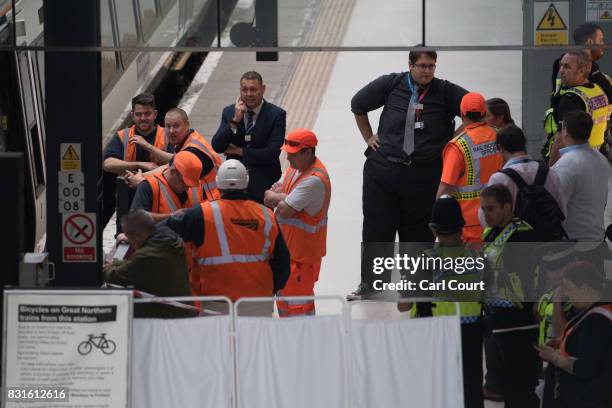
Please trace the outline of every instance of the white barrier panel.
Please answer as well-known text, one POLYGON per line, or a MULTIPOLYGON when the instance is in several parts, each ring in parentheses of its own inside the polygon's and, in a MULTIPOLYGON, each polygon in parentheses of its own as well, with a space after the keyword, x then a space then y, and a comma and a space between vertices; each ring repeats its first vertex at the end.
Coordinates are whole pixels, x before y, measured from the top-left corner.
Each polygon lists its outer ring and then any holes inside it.
POLYGON ((132 408, 166 408, 170 407, 193 408, 226 408, 231 407, 233 360, 230 349, 231 315, 182 319, 134 319, 133 332, 132 408))
POLYGON ((344 343, 345 334, 344 317, 340 316, 304 317, 281 319, 246 317, 236 317, 237 345, 236 356, 237 360, 238 398, 240 408, 308 408, 319 407, 340 408, 346 406, 345 394, 347 373, 345 368, 344 343))
POLYGON ((361 320, 351 320, 350 338, 351 348, 352 408, 389 407, 425 407, 430 408, 463 407, 461 356, 460 327, 456 316, 387 321, 361 320))

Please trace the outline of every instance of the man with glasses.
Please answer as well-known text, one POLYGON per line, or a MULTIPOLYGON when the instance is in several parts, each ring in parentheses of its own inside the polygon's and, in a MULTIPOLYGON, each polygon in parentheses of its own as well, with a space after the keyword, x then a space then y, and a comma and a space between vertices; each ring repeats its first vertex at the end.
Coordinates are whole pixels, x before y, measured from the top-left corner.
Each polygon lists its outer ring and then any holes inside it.
MULTIPOLYGON (((290 254, 291 262, 291 273, 288 281, 279 296, 314 296, 314 286, 318 279, 322 258, 326 255, 327 214, 331 197, 331 183, 326 168, 316 155, 315 150, 318 143, 316 135, 309 129, 296 129, 288 133, 282 150, 286 152, 290 167, 286 170, 281 183, 277 183, 264 194, 264 203, 271 208, 276 208, 276 217, 290 254)), ((291 301, 277 301, 279 316, 315 315, 315 304, 313 300, 293 300, 291 301)))
MULTIPOLYGON (((436 51, 412 51, 409 55, 409 72, 384 75, 368 84, 356 93, 351 102, 351 108, 360 132, 367 146, 363 180, 363 221, 362 240, 364 244, 376 242, 394 243, 397 233, 401 242, 432 242, 433 237, 428 225, 442 170, 442 149, 453 136, 455 129, 455 117, 460 115, 460 101, 467 91, 458 85, 435 77, 437 55, 436 51), (367 113, 383 106, 377 133, 373 132, 367 113)), ((373 293, 372 255, 366 247, 362 257, 361 282, 357 290, 348 296, 349 301, 373 293)), ((390 273, 376 277, 388 282, 390 273)))

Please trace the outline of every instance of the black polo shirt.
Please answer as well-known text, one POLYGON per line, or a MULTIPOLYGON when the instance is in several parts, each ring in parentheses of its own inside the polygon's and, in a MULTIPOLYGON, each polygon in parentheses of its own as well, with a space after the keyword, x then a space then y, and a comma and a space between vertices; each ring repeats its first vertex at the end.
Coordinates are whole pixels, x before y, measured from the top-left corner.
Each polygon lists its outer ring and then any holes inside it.
POLYGON ((442 151, 445 145, 453 136, 455 128, 454 118, 460 115, 460 103, 462 98, 468 91, 448 81, 434 78, 430 84, 420 92, 425 95, 422 100, 424 129, 415 129, 415 149, 409 158, 403 151, 403 143, 407 111, 412 93, 408 85, 408 73, 395 73, 382 76, 371 82, 356 93, 351 101, 351 109, 354 114, 363 115, 384 106, 380 119, 377 133, 380 139, 380 146, 379 151, 383 156, 397 158, 405 160, 411 159, 414 163, 441 163, 442 157, 442 151))

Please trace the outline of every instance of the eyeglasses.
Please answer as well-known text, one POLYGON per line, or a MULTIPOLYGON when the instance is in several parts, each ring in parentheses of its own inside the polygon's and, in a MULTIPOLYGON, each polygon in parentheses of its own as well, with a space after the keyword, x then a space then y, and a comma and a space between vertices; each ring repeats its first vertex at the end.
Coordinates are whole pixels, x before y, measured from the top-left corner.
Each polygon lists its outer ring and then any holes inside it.
POLYGON ((284 144, 293 147, 298 147, 302 145, 302 143, 294 141, 292 141, 285 139, 284 144))
POLYGON ((414 64, 412 65, 422 70, 435 70, 436 68, 436 64, 414 64))

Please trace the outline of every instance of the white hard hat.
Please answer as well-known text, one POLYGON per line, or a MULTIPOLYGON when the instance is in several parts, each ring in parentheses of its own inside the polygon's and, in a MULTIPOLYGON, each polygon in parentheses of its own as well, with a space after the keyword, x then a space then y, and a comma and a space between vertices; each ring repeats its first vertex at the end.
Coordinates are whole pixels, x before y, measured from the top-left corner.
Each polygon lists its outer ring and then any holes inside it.
POLYGON ((244 165, 239 161, 235 159, 228 159, 219 168, 216 177, 217 188, 221 190, 243 190, 247 188, 249 180, 248 172, 244 165))

